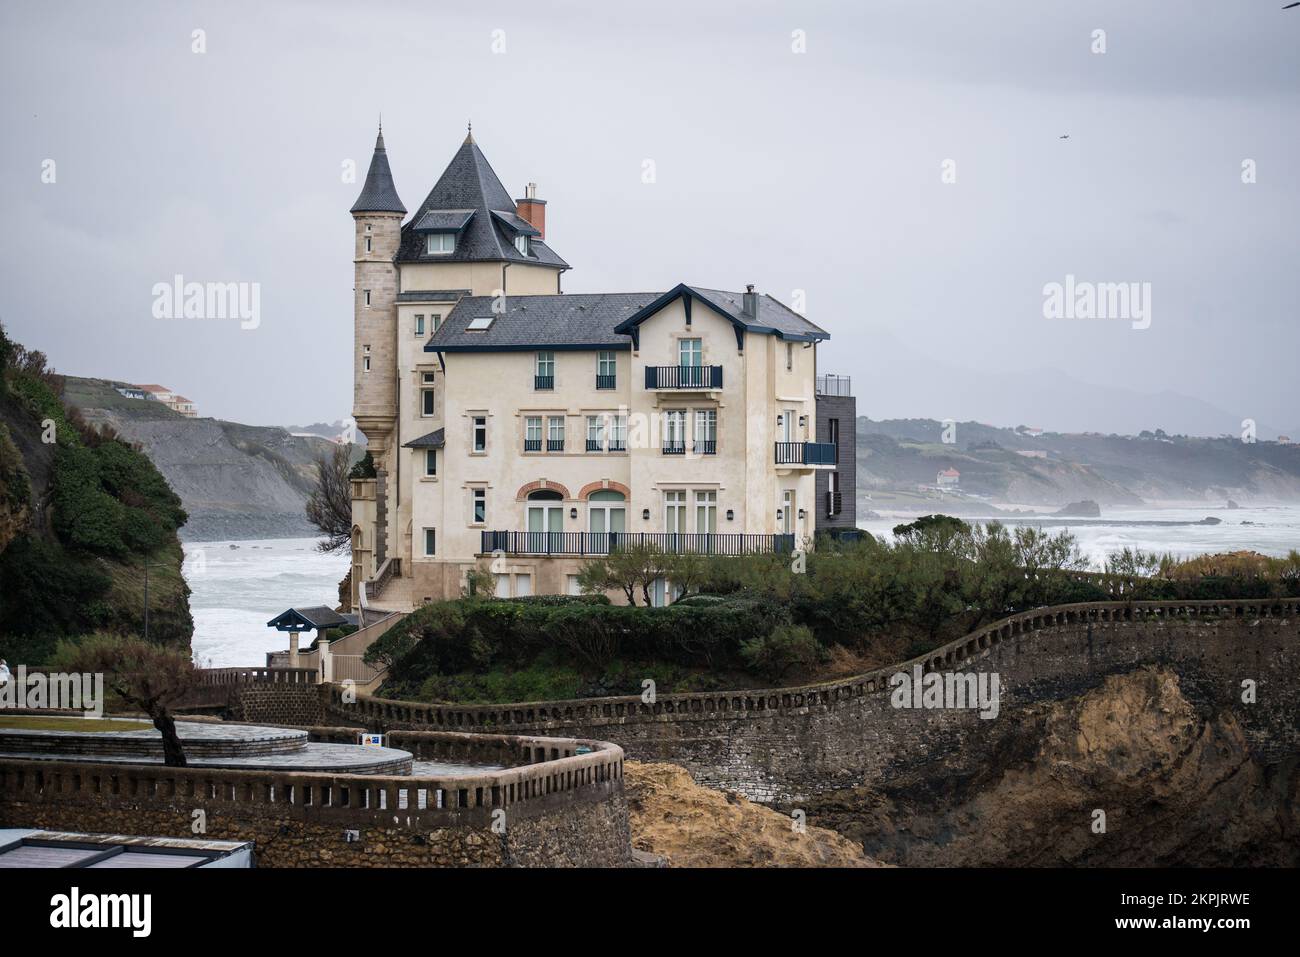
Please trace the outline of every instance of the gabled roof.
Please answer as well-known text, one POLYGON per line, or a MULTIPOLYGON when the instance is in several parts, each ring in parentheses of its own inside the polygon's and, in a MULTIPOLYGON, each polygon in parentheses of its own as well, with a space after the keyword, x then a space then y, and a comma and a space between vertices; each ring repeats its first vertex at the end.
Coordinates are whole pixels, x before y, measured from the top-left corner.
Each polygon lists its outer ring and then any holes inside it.
POLYGON ((439 449, 445 447, 445 428, 440 428, 417 438, 405 444, 404 447, 411 448, 426 448, 439 449))
POLYGON ((530 245, 531 255, 524 255, 515 248, 511 229, 515 219, 530 228, 517 214, 516 206, 472 137, 467 137, 411 220, 403 227, 402 240, 397 257, 397 262, 438 262, 497 261, 542 264, 567 269, 569 265, 535 235, 530 245), (443 221, 438 215, 425 220, 429 213, 458 213, 472 210, 473 215, 460 227, 454 252, 430 254, 426 251, 426 233, 430 229, 423 223, 443 221))
POLYGON ((756 296, 757 312, 755 316, 746 315, 743 306, 744 294, 680 284, 621 323, 614 331, 635 336, 638 325, 671 303, 683 297, 700 302, 736 326, 738 339, 741 331, 775 335, 783 340, 809 342, 829 339, 829 334, 769 295, 764 294, 756 296))
POLYGON ((351 208, 351 213, 366 212, 384 212, 405 213, 406 209, 397 194, 390 170, 380 126, 373 155, 361 193, 351 208))
POLYGON ((637 293, 582 294, 508 296, 505 300, 505 311, 495 315, 492 310, 497 298, 486 296, 464 297, 451 311, 425 345, 426 352, 482 352, 544 349, 561 351, 598 349, 627 350, 631 344, 627 336, 617 332, 615 328, 661 295, 655 292, 637 293), (493 317, 491 324, 484 331, 472 331, 467 328, 474 318, 493 317))

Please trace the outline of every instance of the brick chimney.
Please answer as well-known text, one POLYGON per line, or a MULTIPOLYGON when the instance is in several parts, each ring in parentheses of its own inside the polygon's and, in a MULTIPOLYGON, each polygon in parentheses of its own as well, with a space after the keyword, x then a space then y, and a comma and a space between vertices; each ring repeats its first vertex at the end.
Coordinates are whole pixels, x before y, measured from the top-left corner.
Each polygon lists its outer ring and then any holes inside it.
POLYGON ((537 187, 535 183, 528 183, 525 190, 525 197, 516 200, 517 214, 540 232, 540 239, 545 239, 545 213, 546 201, 537 199, 536 194, 537 187))

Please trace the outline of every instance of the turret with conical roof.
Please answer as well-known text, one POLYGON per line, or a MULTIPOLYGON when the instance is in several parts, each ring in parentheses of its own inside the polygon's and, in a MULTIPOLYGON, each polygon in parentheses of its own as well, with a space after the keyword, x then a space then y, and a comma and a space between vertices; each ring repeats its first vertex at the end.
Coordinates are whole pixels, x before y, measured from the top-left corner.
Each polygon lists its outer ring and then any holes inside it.
POLYGON ((361 193, 351 208, 351 213, 368 212, 386 212, 403 214, 407 211, 399 198, 393 181, 384 144, 381 121, 373 154, 361 193))
POLYGON ((399 277, 395 259, 401 240, 401 221, 406 212, 394 186, 384 143, 381 123, 368 173, 361 194, 351 208, 354 224, 354 419, 364 434, 377 471, 373 506, 374 540, 365 542, 353 561, 360 578, 369 578, 387 557, 390 496, 394 493, 386 480, 394 468, 392 442, 397 423, 397 300, 399 277))

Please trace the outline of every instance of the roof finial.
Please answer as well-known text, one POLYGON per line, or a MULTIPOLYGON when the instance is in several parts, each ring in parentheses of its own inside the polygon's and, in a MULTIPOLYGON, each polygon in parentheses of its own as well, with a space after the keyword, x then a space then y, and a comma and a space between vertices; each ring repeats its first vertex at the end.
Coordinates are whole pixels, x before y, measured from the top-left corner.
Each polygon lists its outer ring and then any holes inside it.
POLYGON ((472 121, 467 121, 467 136, 464 142, 466 144, 472 144, 475 142, 472 135, 472 121))
POLYGON ((376 151, 383 151, 385 150, 382 132, 382 110, 379 115, 379 122, 377 139, 375 147, 376 151))

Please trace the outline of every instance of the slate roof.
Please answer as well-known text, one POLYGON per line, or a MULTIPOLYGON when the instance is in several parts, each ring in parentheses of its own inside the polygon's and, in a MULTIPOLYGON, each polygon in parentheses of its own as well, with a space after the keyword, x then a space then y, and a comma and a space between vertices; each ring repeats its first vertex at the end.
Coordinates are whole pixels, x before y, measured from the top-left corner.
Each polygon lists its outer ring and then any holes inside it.
MULTIPOLYGON (((534 237, 530 245, 532 255, 525 256, 515 248, 509 225, 518 217, 515 204, 471 136, 467 137, 411 220, 403 227, 401 244, 396 258, 398 262, 443 262, 498 261, 538 264, 569 268, 568 264, 542 241, 534 237), (431 255, 426 252, 426 233, 419 230, 427 214, 464 211, 473 210, 474 214, 459 231, 455 251, 448 253, 431 255)), ((436 216, 428 221, 440 221, 436 216)))
POLYGON ((505 212, 493 210, 491 215, 514 234, 520 234, 530 236, 541 236, 540 231, 534 227, 526 220, 512 212, 505 212))
POLYGON ((627 350, 631 344, 628 336, 615 332, 615 328, 662 294, 653 292, 629 293, 506 296, 506 311, 495 316, 485 331, 466 331, 473 318, 491 316, 494 297, 480 296, 463 298, 446 317, 439 329, 426 341, 425 352, 468 352, 524 350, 540 348, 557 350, 592 349, 627 350))
POLYGON ((829 339, 828 333, 767 294, 759 294, 757 315, 752 317, 743 313, 743 293, 680 284, 619 325, 617 332, 631 334, 636 326, 675 299, 687 294, 707 304, 745 331, 775 335, 784 340, 799 341, 813 341, 829 339))
POLYGON ((280 615, 268 622, 268 627, 275 627, 280 630, 289 630, 306 625, 315 629, 335 627, 349 623, 348 619, 327 606, 312 606, 308 607, 288 609, 280 615))
POLYGON ((404 447, 417 449, 424 448, 430 448, 437 449, 445 447, 445 428, 440 428, 417 438, 405 444, 404 447))
POLYGON ((412 229, 422 232, 459 232, 470 220, 474 216, 476 211, 472 209, 466 210, 428 210, 413 220, 412 229))
POLYGON ((406 213, 407 211, 397 194, 386 154, 381 125, 368 171, 361 193, 351 208, 351 213, 366 212, 387 212, 406 213))
POLYGON ((405 303, 430 301, 437 302, 454 301, 471 293, 471 289, 462 289, 458 290, 411 290, 398 293, 396 300, 405 303))

